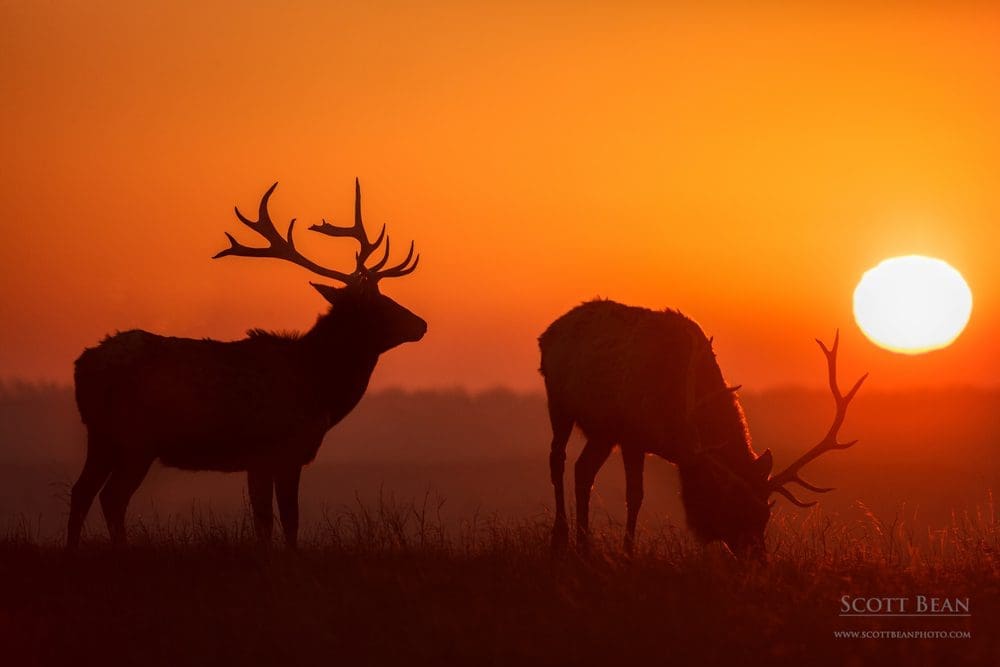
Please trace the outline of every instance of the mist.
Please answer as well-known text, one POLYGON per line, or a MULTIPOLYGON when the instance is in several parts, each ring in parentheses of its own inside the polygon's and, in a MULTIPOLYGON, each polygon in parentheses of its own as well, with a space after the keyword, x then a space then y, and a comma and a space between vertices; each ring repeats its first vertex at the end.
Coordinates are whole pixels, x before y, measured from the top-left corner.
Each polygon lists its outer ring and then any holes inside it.
MULTIPOLYGON (((480 393, 459 389, 415 391, 388 389, 370 393, 349 416, 329 433, 315 462, 304 469, 301 498, 304 525, 321 520, 324 512, 385 499, 434 503, 446 520, 476 513, 535 517, 548 514, 553 506, 547 459, 550 436, 544 395, 498 388, 480 393)), ((890 519, 900 513, 932 525, 948 522, 953 512, 964 512, 986 502, 987 494, 1000 483, 1000 465, 994 455, 1000 426, 1000 390, 955 388, 894 393, 862 392, 851 411, 842 435, 861 441, 851 450, 824 457, 810 467, 808 481, 837 490, 818 498, 825 512, 846 514, 869 511, 890 519), (919 497, 919 507, 906 501, 919 497)), ((0 389, 0 522, 31 520, 47 536, 57 538, 65 526, 68 491, 82 467, 86 436, 69 386, 8 381, 0 389)), ((822 437, 833 413, 829 393, 796 388, 741 394, 756 451, 771 448, 778 468, 822 437)), ((156 464, 130 507, 131 518, 189 516, 192 512, 237 517, 246 511, 245 475, 172 470, 156 464)), ((675 467, 665 461, 649 457, 643 522, 684 525, 675 467)), ((615 455, 597 478, 594 517, 619 522, 624 508, 624 475, 615 455)), ((103 526, 96 507, 88 522, 91 530, 101 535, 103 526)), ((583 444, 576 433, 568 451, 572 463, 583 444)), ((801 512, 779 500, 778 512, 801 512)))

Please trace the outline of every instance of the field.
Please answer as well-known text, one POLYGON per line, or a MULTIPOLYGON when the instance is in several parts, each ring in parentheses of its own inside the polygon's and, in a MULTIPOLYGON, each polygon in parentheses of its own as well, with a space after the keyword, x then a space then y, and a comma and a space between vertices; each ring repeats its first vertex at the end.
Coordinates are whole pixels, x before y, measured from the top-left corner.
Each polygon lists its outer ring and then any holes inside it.
MULTIPOLYGON (((97 508, 92 511, 83 548, 72 556, 61 551, 68 489, 79 469, 84 441, 67 389, 24 387, 0 395, 0 635, 4 664, 477 664, 797 664, 996 664, 1000 646, 1000 528, 991 491, 1000 481, 994 456, 998 392, 862 396, 847 428, 864 439, 855 450, 817 463, 810 480, 839 487, 811 511, 778 502, 768 533, 768 563, 737 563, 718 545, 698 546, 685 529, 673 466, 650 459, 637 553, 629 558, 621 552, 623 492, 621 465, 616 454, 598 477, 594 499, 595 544, 590 553, 553 558, 548 546, 551 501, 547 467, 545 409, 538 395, 375 392, 335 431, 303 478, 304 545, 296 552, 257 549, 252 539, 241 476, 154 469, 129 508, 130 547, 111 550, 97 508), (844 597, 969 598, 968 617, 840 617, 844 597), (843 638, 835 632, 943 632, 934 638, 843 638)), ((828 395, 789 390, 745 398, 757 447, 771 446, 779 462, 790 458, 829 419, 828 395)))
POLYGON ((619 548, 620 527, 609 522, 598 532, 591 553, 552 557, 547 546, 547 522, 471 516, 453 526, 443 524, 434 499, 414 504, 391 501, 330 512, 312 526, 303 547, 295 552, 255 547, 247 520, 224 521, 198 513, 183 520, 133 524, 131 546, 115 552, 98 537, 73 556, 38 538, 29 522, 11 526, 0 546, 0 640, 11 665, 80 663, 163 665, 219 663, 258 664, 844 664, 993 664, 1000 653, 1000 533, 989 497, 983 507, 940 530, 920 535, 902 519, 890 526, 869 513, 853 524, 832 520, 818 511, 796 516, 779 513, 768 534, 770 557, 766 564, 734 562, 721 548, 692 544, 685 531, 667 525, 645 530, 636 555, 627 558, 619 548), (839 618, 842 596, 898 596, 912 593, 970 599, 970 618, 839 618), (835 638, 834 632, 856 630, 968 631, 971 638, 897 639, 835 638))

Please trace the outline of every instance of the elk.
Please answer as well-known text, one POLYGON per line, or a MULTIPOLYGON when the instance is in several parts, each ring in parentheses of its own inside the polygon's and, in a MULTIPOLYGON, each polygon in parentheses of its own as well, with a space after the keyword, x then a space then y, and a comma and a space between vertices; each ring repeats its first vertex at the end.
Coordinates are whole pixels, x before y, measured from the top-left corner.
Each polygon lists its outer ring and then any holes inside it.
POLYGON ((235 210, 237 219, 267 242, 265 247, 245 246, 227 232, 230 246, 213 256, 284 259, 343 286, 311 283, 330 306, 307 333, 277 334, 254 328, 245 339, 228 342, 166 337, 140 330, 120 332, 85 350, 75 363, 76 401, 87 430, 87 455, 81 475, 72 488, 67 547, 77 547, 84 519, 98 491, 112 544, 125 543, 125 509, 154 460, 185 470, 245 471, 256 536, 261 543, 270 543, 272 532, 272 494, 276 497, 286 545, 296 546, 298 526, 298 489, 302 467, 313 460, 327 431, 345 417, 362 398, 380 355, 404 343, 419 341, 428 329, 425 321, 380 292, 379 281, 411 274, 420 262, 411 241, 405 260, 389 268, 390 241, 384 224, 375 241, 371 241, 362 222, 360 184, 355 180, 354 225, 338 227, 324 220, 308 229, 322 235, 352 239, 358 244, 353 273, 323 267, 300 253, 293 238, 294 218, 283 235, 273 224, 267 206, 277 182, 262 195, 256 221, 235 210), (368 261, 381 246, 383 256, 373 264, 368 261))
POLYGON ((817 339, 827 361, 830 388, 835 400, 834 421, 821 441, 778 474, 773 475, 771 450, 755 455, 737 389, 726 384, 712 348, 712 341, 695 321, 674 310, 655 311, 597 299, 574 308, 553 322, 540 337, 541 363, 552 430, 550 470, 557 505, 551 543, 556 550, 566 548, 568 537, 563 481, 567 442, 575 424, 581 429, 587 441, 575 465, 576 529, 578 545, 587 548, 589 500, 596 475, 615 447, 620 446, 625 470, 627 511, 625 549, 632 551, 638 514, 643 498, 644 456, 654 454, 674 463, 679 469, 682 501, 690 530, 703 542, 722 540, 734 554, 763 554, 764 533, 774 501, 767 501, 775 492, 801 508, 816 504, 799 501, 786 486, 794 483, 819 494, 833 490, 808 484, 798 473, 804 466, 828 451, 847 449, 857 442, 839 443, 838 435, 849 405, 868 375, 862 376, 845 395, 840 391, 836 377, 839 331, 830 349, 817 339))

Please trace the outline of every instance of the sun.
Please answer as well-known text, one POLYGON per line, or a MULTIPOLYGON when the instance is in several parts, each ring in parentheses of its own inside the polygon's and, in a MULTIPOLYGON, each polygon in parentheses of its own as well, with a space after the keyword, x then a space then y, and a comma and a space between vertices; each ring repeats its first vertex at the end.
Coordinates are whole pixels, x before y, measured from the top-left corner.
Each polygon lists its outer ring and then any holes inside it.
POLYGON ((855 318, 859 327, 872 342, 885 349, 904 354, 919 354, 947 347, 961 334, 969 320, 972 308, 972 293, 963 276, 944 260, 920 255, 910 255, 886 259, 873 268, 865 272, 854 291, 853 304, 855 318))

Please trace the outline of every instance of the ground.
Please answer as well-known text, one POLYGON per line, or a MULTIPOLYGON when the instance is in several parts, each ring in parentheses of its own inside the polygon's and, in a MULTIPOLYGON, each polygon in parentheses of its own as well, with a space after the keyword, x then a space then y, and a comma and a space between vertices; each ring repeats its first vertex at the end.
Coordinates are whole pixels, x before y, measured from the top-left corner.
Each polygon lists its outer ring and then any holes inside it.
POLYGON ((842 525, 818 513, 775 518, 768 532, 769 562, 736 562, 721 547, 696 545, 681 527, 646 527, 635 556, 622 553, 619 526, 598 527, 591 552, 554 557, 548 547, 548 521, 472 517, 453 526, 443 526, 425 506, 384 504, 332 512, 310 528, 299 551, 255 547, 246 519, 225 522, 208 516, 132 527, 132 546, 115 550, 98 534, 72 555, 34 535, 28 523, 12 526, 0 544, 0 640, 9 664, 274 664, 505 665, 546 664, 642 665, 727 664, 994 664, 1000 652, 1000 533, 991 509, 919 538, 906 525, 842 525), (928 594, 970 599, 970 618, 841 618, 841 599, 844 594, 874 596, 928 594), (835 631, 911 630, 969 632, 970 638, 900 639, 835 638, 835 631))

